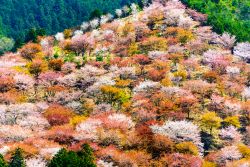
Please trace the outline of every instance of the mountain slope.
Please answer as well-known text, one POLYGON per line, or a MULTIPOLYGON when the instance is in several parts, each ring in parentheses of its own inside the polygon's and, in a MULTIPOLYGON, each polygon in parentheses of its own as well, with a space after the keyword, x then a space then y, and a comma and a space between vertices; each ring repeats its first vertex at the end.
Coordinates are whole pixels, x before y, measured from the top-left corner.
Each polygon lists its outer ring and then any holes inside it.
POLYGON ((180 2, 175 0, 157 0, 140 12, 134 3, 129 10, 118 11, 122 16, 125 11, 131 13, 128 17, 112 20, 107 20, 108 16, 102 17, 101 25, 95 20, 83 24, 80 30, 74 30, 39 39, 38 43, 27 43, 16 53, 9 53, 0 58, 0 151, 7 161, 16 148, 22 148, 25 161, 43 164, 61 164, 75 166, 85 160, 80 156, 90 154, 89 159, 92 165, 93 156, 91 151, 80 152, 84 143, 88 143, 94 151, 95 163, 99 166, 150 166, 154 167, 177 166, 191 167, 214 166, 245 166, 249 165, 250 137, 250 65, 245 62, 250 59, 249 42, 235 44, 235 37, 226 33, 219 35, 211 30, 209 26, 202 26, 207 17, 202 14, 188 8, 180 2), (52 163, 47 163, 53 158, 52 163))

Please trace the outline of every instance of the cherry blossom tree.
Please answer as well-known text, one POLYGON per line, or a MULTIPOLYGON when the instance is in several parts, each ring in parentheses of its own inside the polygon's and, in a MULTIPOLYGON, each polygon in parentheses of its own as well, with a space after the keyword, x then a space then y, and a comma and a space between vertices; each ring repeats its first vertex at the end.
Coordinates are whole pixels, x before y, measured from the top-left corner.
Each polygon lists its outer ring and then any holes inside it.
POLYGON ((236 43, 236 37, 234 36, 232 36, 228 33, 226 32, 222 34, 222 36, 218 39, 219 41, 217 42, 227 49, 231 49, 234 45, 235 41, 236 43))
POLYGON ((47 162, 41 158, 39 157, 37 158, 30 158, 25 160, 25 163, 27 167, 35 167, 33 166, 40 167, 46 167, 47 162))
POLYGON ((123 13, 124 12, 120 9, 116 9, 115 12, 117 16, 117 17, 121 17, 123 13))
POLYGON ((55 39, 58 41, 63 41, 65 39, 64 34, 65 33, 60 32, 62 33, 58 33, 55 35, 55 39))
POLYGON ((238 143, 241 141, 242 136, 237 130, 234 126, 230 126, 226 128, 220 130, 220 134, 219 134, 221 138, 221 139, 225 140, 229 142, 229 144, 232 144, 232 142, 237 144, 238 143))
POLYGON ((243 59, 244 60, 249 60, 250 58, 250 51, 249 47, 250 49, 250 43, 248 42, 244 42, 246 43, 239 43, 234 47, 234 51, 233 51, 235 56, 237 56, 243 59))
POLYGON ((78 54, 76 55, 80 54, 84 54, 86 51, 90 51, 90 50, 93 46, 95 43, 94 39, 93 38, 86 35, 86 34, 84 35, 78 35, 73 37, 72 40, 71 48, 78 54))
POLYGON ((241 159, 242 155, 239 151, 237 147, 238 146, 230 146, 222 148, 219 154, 218 159, 217 158, 218 163, 223 164, 225 164, 227 160, 228 161, 229 161, 241 159))
POLYGON ((200 132, 198 126, 194 125, 192 122, 184 121, 168 121, 166 122, 162 126, 156 125, 154 125, 150 126, 150 127, 154 133, 163 135, 167 136, 177 143, 179 142, 190 141, 194 143, 200 149, 201 153, 202 151, 203 144, 201 143, 200 132))

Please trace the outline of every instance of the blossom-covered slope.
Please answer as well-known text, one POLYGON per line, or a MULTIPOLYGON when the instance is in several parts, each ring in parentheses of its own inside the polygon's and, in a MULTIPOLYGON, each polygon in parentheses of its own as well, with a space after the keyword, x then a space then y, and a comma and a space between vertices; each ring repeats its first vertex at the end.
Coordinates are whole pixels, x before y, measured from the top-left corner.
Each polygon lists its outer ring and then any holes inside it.
POLYGON ((87 143, 93 148, 97 166, 135 166, 181 166, 185 167, 218 166, 250 166, 250 160, 250 67, 247 63, 250 57, 249 43, 243 43, 235 44, 235 38, 227 33, 219 35, 211 31, 211 27, 203 26, 207 16, 187 8, 177 0, 161 1, 156 1, 141 11, 137 10, 137 5, 115 11, 121 16, 131 11, 130 16, 110 21, 111 17, 103 16, 81 26, 82 30, 77 30, 72 33, 59 33, 54 37, 41 38, 39 44, 28 43, 16 53, 9 53, 0 58, 0 152, 8 161, 12 152, 17 148, 22 148, 26 164, 30 167, 39 165, 43 166, 62 148, 75 151, 80 150, 82 143, 87 143))

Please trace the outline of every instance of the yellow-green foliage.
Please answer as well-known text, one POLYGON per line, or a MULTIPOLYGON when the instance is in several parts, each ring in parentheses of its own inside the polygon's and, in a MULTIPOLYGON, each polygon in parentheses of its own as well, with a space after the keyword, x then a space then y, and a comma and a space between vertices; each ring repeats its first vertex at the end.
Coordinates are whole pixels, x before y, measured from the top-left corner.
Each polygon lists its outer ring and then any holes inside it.
POLYGON ((184 80, 187 78, 187 74, 188 75, 186 70, 182 68, 179 68, 181 69, 177 69, 179 70, 175 72, 174 75, 176 77, 181 77, 183 81, 184 80))
POLYGON ((75 116, 74 117, 70 119, 70 124, 74 126, 75 126, 83 121, 87 119, 87 117, 79 115, 75 116))
POLYGON ((140 45, 140 49, 144 52, 159 50, 162 51, 166 51, 168 46, 167 45, 167 40, 165 38, 152 36, 148 38, 143 41, 140 45))
POLYGON ((35 60, 27 64, 28 72, 29 70, 30 74, 35 75, 33 76, 38 77, 38 75, 42 72, 46 71, 48 68, 47 62, 46 62, 42 60, 35 60))
POLYGON ((127 80, 118 79, 117 81, 116 79, 116 86, 119 87, 127 87, 131 84, 132 80, 127 79, 127 80))
POLYGON ((26 68, 24 68, 20 66, 15 66, 11 68, 13 69, 17 72, 25 74, 30 74, 28 69, 26 68))
POLYGON ((117 102, 121 104, 127 102, 130 98, 130 96, 129 89, 124 89, 118 88, 111 86, 104 86, 100 88, 102 89, 101 90, 104 95, 104 99, 108 102, 112 104, 115 102, 117 102))
POLYGON ((171 86, 172 84, 172 82, 169 76, 166 76, 165 78, 161 80, 161 84, 164 86, 171 86))
POLYGON ((211 131, 209 132, 212 133, 212 129, 215 128, 219 128, 221 125, 222 119, 220 117, 219 118, 215 112, 206 112, 208 113, 203 114, 201 119, 201 123, 203 127, 207 128, 211 131))
POLYGON ((238 147, 239 150, 242 155, 246 158, 250 158, 250 148, 247 146, 243 144, 239 144, 238 147))
POLYGON ((175 148, 177 152, 187 154, 198 155, 199 152, 197 146, 192 143, 193 142, 183 142, 178 144, 177 145, 176 143, 175 148))
POLYGON ((136 42, 132 42, 129 46, 128 51, 128 55, 131 56, 135 54, 138 54, 140 51, 137 43, 136 42))
POLYGON ((204 161, 202 165, 202 167, 216 167, 217 166, 214 162, 204 161))
POLYGON ((241 125, 238 117, 236 116, 228 116, 230 117, 226 117, 224 120, 224 122, 228 125, 232 125, 238 128, 242 126, 241 125))
POLYGON ((177 33, 177 37, 180 43, 186 43, 194 38, 193 35, 193 33, 191 31, 183 29, 179 29, 177 33))
POLYGON ((71 37, 73 33, 71 29, 65 29, 63 33, 66 39, 70 38, 71 37))
POLYGON ((175 38, 177 38, 177 41, 183 44, 187 43, 188 42, 194 38, 194 37, 193 33, 189 30, 183 29, 184 28, 174 27, 171 27, 167 28, 167 29, 165 33, 165 36, 175 38))

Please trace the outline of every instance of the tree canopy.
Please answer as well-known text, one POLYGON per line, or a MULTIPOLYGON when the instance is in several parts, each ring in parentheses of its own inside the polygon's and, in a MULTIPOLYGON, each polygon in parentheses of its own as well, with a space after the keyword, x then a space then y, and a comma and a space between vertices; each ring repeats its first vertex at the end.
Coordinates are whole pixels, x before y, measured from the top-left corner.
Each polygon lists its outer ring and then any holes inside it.
POLYGON ((109 0, 73 0, 69 1, 63 0, 38 0, 40 1, 32 0, 0 0, 0 34, 17 39, 25 39, 26 35, 31 28, 41 28, 45 30, 48 34, 52 34, 70 27, 72 27, 80 25, 82 21, 88 20, 90 17, 94 17, 102 13, 107 13, 112 12, 116 9, 133 2, 137 2, 139 0, 115 0, 117 1, 109 0))

